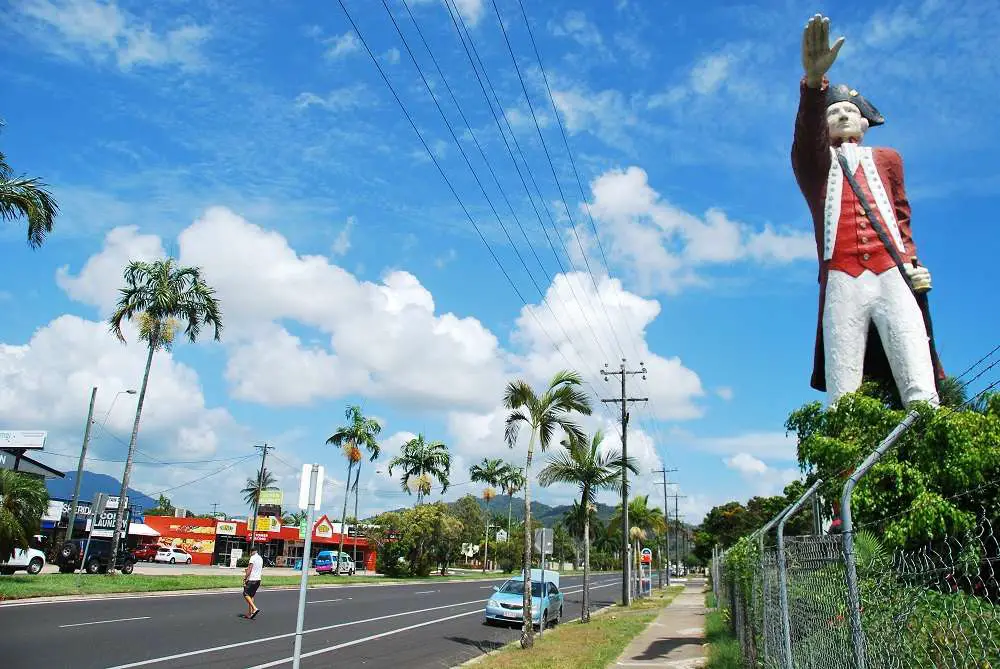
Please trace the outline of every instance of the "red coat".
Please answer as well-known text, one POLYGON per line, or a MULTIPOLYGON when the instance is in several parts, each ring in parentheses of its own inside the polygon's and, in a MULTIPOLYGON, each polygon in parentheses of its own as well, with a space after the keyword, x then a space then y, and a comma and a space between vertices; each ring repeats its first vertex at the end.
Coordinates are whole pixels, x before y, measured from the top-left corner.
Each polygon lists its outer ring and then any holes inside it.
MULTIPOLYGON (((795 177, 812 215, 819 263, 819 308, 811 387, 820 391, 826 391, 822 317, 828 273, 832 265, 855 276, 864 268, 880 273, 891 266, 885 263, 889 255, 873 230, 869 236, 862 226, 867 225, 863 212, 859 217, 859 204, 845 178, 837 239, 831 260, 824 260, 824 218, 828 178, 832 161, 826 114, 826 95, 829 83, 825 77, 819 89, 807 87, 804 77, 800 84, 800 102, 796 119, 791 161, 795 177)), ((904 261, 916 256, 916 249, 911 237, 910 208, 904 186, 902 158, 898 152, 890 148, 873 148, 872 158, 891 203, 905 252, 901 254, 904 261)), ((887 380, 894 388, 894 379, 876 328, 872 325, 869 329, 864 366, 865 378, 887 380)), ((945 378, 939 362, 931 347, 933 365, 937 379, 945 378)), ((867 191, 867 184, 859 169, 859 184, 867 191)), ((919 301, 922 309, 927 302, 919 301)), ((878 216, 878 211, 870 201, 878 216)))

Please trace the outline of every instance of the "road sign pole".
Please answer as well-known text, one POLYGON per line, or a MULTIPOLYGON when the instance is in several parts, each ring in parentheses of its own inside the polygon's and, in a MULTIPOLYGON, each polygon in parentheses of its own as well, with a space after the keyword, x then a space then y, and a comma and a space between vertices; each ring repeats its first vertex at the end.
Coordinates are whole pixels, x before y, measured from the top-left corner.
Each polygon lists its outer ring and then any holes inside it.
POLYGON ((85 568, 91 537, 98 518, 103 512, 107 501, 108 496, 104 493, 96 493, 92 501, 91 526, 85 545, 81 563, 81 575, 85 568))
POLYGON ((322 468, 318 465, 304 465, 300 487, 300 507, 306 501, 308 523, 305 538, 300 584, 293 657, 293 669, 299 669, 300 665, 301 648, 307 592, 307 584, 310 559, 313 518, 321 487, 320 481, 321 477, 320 472, 322 468))

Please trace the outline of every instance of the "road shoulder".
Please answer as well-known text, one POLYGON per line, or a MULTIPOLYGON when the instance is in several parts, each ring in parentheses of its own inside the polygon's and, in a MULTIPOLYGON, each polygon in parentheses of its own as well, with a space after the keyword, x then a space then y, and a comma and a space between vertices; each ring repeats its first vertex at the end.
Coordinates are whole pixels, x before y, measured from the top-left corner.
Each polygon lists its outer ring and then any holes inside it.
POLYGON ((705 627, 704 580, 698 579, 689 581, 682 592, 652 620, 646 628, 631 641, 615 662, 609 664, 607 668, 646 667, 657 667, 673 669, 697 669, 705 666, 705 627))

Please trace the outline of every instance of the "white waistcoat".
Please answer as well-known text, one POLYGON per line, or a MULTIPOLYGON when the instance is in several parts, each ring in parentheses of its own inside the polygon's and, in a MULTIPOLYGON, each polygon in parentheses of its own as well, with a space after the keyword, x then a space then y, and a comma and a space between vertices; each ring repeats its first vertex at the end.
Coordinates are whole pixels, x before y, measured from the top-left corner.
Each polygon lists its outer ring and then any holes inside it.
MULTIPOLYGON (((875 200, 874 204, 897 248, 901 254, 905 252, 893 206, 874 161, 871 147, 859 146, 848 150, 848 166, 852 166, 851 153, 855 153, 865 175, 869 190, 875 200)), ((831 165, 828 177, 824 216, 824 260, 830 260, 833 254, 841 211, 842 195, 846 180, 837 157, 837 150, 831 147, 831 165)))

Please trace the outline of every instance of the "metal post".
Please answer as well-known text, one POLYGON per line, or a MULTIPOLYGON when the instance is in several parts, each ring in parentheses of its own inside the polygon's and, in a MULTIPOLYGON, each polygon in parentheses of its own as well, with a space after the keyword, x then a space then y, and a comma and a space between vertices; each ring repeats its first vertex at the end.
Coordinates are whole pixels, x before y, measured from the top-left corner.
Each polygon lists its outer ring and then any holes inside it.
MULTIPOLYGON (((96 493, 92 501, 92 509, 91 514, 92 518, 91 525, 91 530, 88 534, 87 540, 85 543, 81 564, 81 574, 85 569, 86 561, 89 550, 90 541, 96 520, 101 513, 103 513, 108 497, 105 493, 96 493)), ((121 504, 121 499, 118 503, 121 504)))
POLYGON ((94 386, 92 390, 84 436, 74 484, 74 490, 68 517, 68 524, 65 539, 65 541, 70 541, 73 534, 76 516, 76 509, 79 501, 82 473, 90 438, 91 427, 93 422, 93 414, 98 387, 94 386))
MULTIPOLYGON (((767 534, 788 512, 793 505, 790 504, 761 528, 758 532, 758 541, 760 557, 760 564, 762 589, 762 599, 766 605, 766 597, 768 581, 768 576, 767 572, 764 568, 764 542, 767 534)), ((767 633, 763 634, 763 657, 768 657, 768 652, 767 633)))
POLYGON ((858 588, 856 564, 853 548, 853 521, 851 513, 851 498, 854 488, 858 482, 868 471, 921 416, 917 411, 911 410, 906 416, 850 476, 844 486, 841 499, 842 519, 843 548, 845 563, 845 570, 852 638, 855 661, 854 669, 865 669, 866 659, 860 608, 860 596, 858 588))
POLYGON ((822 479, 818 479, 791 507, 786 514, 782 517, 777 526, 777 537, 779 592, 784 648, 784 663, 786 669, 794 669, 792 661, 791 639, 787 585, 787 575, 784 548, 784 527, 787 520, 797 512, 801 507, 816 491, 823 482, 822 479))
POLYGON ((314 518, 314 506, 319 466, 313 463, 310 474, 307 513, 308 518, 301 572, 300 583, 293 657, 293 669, 299 669, 307 592, 307 586, 312 530, 314 518))
MULTIPOLYGON (((545 581, 545 556, 546 558, 545 547, 544 534, 543 532, 540 567, 541 565, 541 586, 542 590, 540 594, 544 597, 547 593, 547 589, 545 581)), ((539 637, 541 637, 545 627, 545 610, 540 597, 539 614, 540 620, 539 633, 539 637)), ((530 583, 525 585, 530 588, 530 583)))

